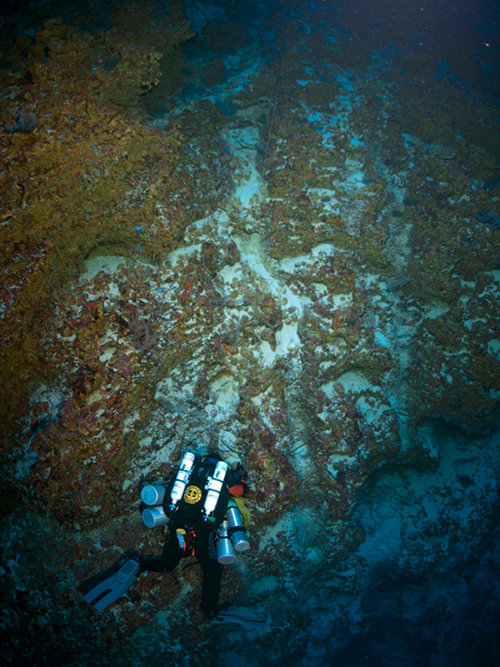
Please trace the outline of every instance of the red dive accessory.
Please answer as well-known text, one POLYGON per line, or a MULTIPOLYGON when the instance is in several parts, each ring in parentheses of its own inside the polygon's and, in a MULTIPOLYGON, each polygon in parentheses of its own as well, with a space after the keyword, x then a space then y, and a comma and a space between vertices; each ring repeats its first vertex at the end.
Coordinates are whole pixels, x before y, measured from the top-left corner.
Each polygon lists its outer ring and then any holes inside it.
POLYGON ((229 489, 229 493, 234 497, 238 497, 242 496, 247 492, 248 488, 248 483, 246 479, 239 473, 235 471, 235 472, 230 473, 228 483, 229 489))
POLYGON ((195 554, 194 541, 196 537, 196 532, 192 529, 188 531, 181 528, 176 529, 176 534, 179 546, 182 550, 185 556, 194 556, 195 554))

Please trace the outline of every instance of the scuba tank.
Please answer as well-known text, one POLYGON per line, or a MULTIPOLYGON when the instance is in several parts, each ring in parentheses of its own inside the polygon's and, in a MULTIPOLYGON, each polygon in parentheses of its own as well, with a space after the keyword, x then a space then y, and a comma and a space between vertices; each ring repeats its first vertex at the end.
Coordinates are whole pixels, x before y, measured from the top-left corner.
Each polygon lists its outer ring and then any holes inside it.
POLYGON ((234 563, 237 559, 233 544, 230 538, 228 525, 228 521, 224 519, 217 532, 217 559, 219 563, 226 565, 234 563))
POLYGON ((227 509, 227 515, 228 531, 235 550, 239 552, 247 551, 250 547, 247 537, 247 533, 244 524, 242 516, 237 504, 234 500, 230 500, 227 509))
POLYGON ((173 481, 147 484, 141 491, 141 502, 149 507, 142 508, 142 518, 146 526, 150 528, 168 523, 169 519, 175 519, 176 525, 182 522, 200 528, 204 525, 210 527, 212 523, 214 528, 218 527, 223 519, 229 493, 225 481, 229 466, 226 462, 219 460, 206 462, 197 455, 187 451, 182 459, 173 481))
POLYGON ((154 484, 149 484, 143 487, 141 491, 141 499, 144 504, 151 506, 158 505, 162 504, 165 494, 165 486, 161 484, 156 483, 154 484))
POLYGON ((223 461, 219 461, 216 466, 213 475, 209 478, 206 486, 207 492, 204 505, 204 518, 207 520, 214 520, 211 515, 216 508, 224 481, 228 468, 228 464, 223 461))
POLYGON ((169 520, 162 506, 162 504, 166 491, 164 486, 160 484, 152 484, 144 486, 141 492, 141 499, 144 504, 149 506, 142 511, 142 518, 145 525, 150 528, 167 524, 169 520))
MULTIPOLYGON (((166 489, 163 484, 147 484, 141 491, 141 499, 144 504, 149 506, 142 511, 142 518, 145 525, 150 528, 167 524, 169 520, 164 508, 166 489)), ((170 511, 174 509, 182 498, 194 465, 195 459, 195 455, 190 452, 186 452, 182 460, 173 485, 170 495, 170 511)))
POLYGON ((171 493, 171 502, 172 500, 171 508, 173 509, 182 498, 195 461, 195 455, 190 452, 186 452, 181 462, 171 493))
POLYGON ((144 523, 148 528, 152 528, 158 526, 167 524, 169 521, 168 517, 161 506, 156 506, 145 508, 142 512, 142 519, 144 523))
POLYGON ((237 504, 234 500, 230 500, 227 507, 226 517, 220 526, 217 532, 217 556, 219 563, 226 565, 234 563, 237 558, 237 552, 243 552, 249 549, 250 545, 247 538, 247 534, 243 519, 237 504))
POLYGON ((184 525, 196 530, 213 530, 216 541, 217 559, 221 564, 231 564, 237 560, 237 553, 242 553, 250 548, 244 521, 237 502, 230 499, 229 487, 240 481, 241 475, 229 469, 229 465, 225 461, 214 459, 201 459, 190 452, 186 451, 173 481, 148 484, 141 489, 141 499, 143 504, 142 519, 145 525, 150 528, 167 524, 171 520, 171 526, 177 529, 177 538, 181 537, 186 532, 179 526, 184 525))

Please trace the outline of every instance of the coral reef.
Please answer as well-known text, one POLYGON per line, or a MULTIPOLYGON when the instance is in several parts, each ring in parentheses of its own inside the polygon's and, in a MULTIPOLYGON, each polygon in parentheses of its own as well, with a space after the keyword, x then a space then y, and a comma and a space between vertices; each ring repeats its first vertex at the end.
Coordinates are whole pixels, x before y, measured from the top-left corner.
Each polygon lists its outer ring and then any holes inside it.
POLYGON ((204 452, 216 448, 230 463, 243 462, 250 478, 251 548, 226 575, 220 601, 228 604, 240 597, 267 616, 272 629, 247 644, 249 664, 260 664, 264 649, 271 664, 334 664, 337 650, 351 651, 345 637, 375 626, 373 605, 380 583, 405 572, 439 574, 432 564, 450 560, 473 533, 484 537, 493 513, 497 449, 486 445, 498 426, 500 359, 497 327, 499 230, 494 213, 500 192, 495 170, 493 110, 480 94, 475 102, 449 78, 432 78, 433 60, 419 55, 416 61, 434 95, 428 115, 420 113, 421 88, 399 74, 407 64, 398 49, 355 46, 329 28, 318 3, 317 30, 309 33, 293 15, 272 14, 277 46, 256 49, 252 32, 240 26, 228 37, 212 15, 194 33, 178 2, 170 2, 168 14, 149 1, 112 4, 107 27, 87 32, 56 18, 43 23, 32 39, 22 34, 11 55, 17 68, 2 71, 1 154, 1 389, 3 521, 5 566, 0 572, 15 639, 7 659, 14 660, 20 628, 29 635, 24 660, 33 661, 35 638, 45 626, 48 637, 41 662, 55 655, 68 662, 80 650, 83 664, 147 664, 152 655, 166 664, 179 664, 179 652, 206 665, 211 654, 238 651, 242 634, 229 632, 223 642, 199 615, 199 571, 190 564, 164 578, 143 574, 106 620, 84 606, 75 583, 108 566, 126 549, 159 550, 163 535, 142 526, 137 508, 141 484, 166 477, 187 447, 204 452), (57 648, 53 638, 58 607, 66 638, 57 648), (85 641, 92 629, 97 652, 90 657, 85 641), (393 515, 401 521, 397 540, 390 532, 393 515), (480 108, 480 128, 467 124, 480 108), (460 523, 468 501, 473 509, 468 521, 460 523), (192 38, 192 53, 179 47, 192 38))
MULTIPOLYGON (((104 246, 112 246, 124 256, 139 252, 160 257, 175 246, 176 240, 190 219, 179 208, 186 188, 175 173, 179 160, 180 133, 175 124, 161 133, 133 118, 126 118, 109 104, 120 104, 111 89, 118 91, 128 107, 160 77, 156 53, 145 47, 130 54, 131 44, 113 32, 92 34, 79 32, 56 20, 46 22, 32 44, 22 46, 24 71, 14 81, 3 75, 9 91, 2 109, 2 121, 5 126, 16 127, 22 117, 29 120, 30 131, 11 131, 3 135, 1 148, 6 168, 2 175, 3 213, 1 235, 3 254, 2 384, 6 393, 2 406, 2 422, 4 429, 25 410, 28 391, 37 380, 52 378, 49 361, 43 351, 43 331, 53 311, 54 290, 79 273, 83 259, 104 246), (103 65, 108 58, 116 58, 125 63, 122 71, 118 64, 111 69, 103 65), (171 192, 175 192, 176 203, 172 202, 171 192)), ((171 49, 190 34, 177 28, 169 38, 171 49)))

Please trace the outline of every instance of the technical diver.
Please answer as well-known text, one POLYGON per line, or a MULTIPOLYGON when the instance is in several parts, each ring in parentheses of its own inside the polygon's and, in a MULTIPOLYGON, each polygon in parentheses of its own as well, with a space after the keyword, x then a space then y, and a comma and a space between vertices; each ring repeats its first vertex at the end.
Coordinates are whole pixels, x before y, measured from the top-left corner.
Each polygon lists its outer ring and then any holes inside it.
POLYGON ((187 451, 184 455, 180 465, 168 481, 148 484, 141 489, 141 511, 144 524, 149 528, 168 524, 168 532, 161 556, 141 556, 137 551, 128 551, 109 569, 81 583, 79 587, 87 602, 97 610, 103 610, 125 593, 138 575, 145 571, 167 573, 174 569, 182 558, 193 556, 198 560, 203 572, 201 610, 208 619, 216 619, 222 576, 223 566, 236 562, 238 553, 246 551, 249 547, 247 526, 250 520, 250 513, 243 498, 248 488, 245 471, 240 467, 233 469, 215 452, 204 456, 187 451))

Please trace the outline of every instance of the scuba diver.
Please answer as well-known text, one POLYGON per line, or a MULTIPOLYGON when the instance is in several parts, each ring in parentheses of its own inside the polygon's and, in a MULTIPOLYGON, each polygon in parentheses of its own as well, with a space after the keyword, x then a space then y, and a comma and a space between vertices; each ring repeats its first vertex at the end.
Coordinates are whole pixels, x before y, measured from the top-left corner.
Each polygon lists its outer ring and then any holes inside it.
POLYGON ((242 497, 248 491, 244 472, 240 467, 233 469, 216 453, 203 456, 186 451, 176 472, 167 482, 148 484, 141 490, 141 502, 142 518, 145 525, 150 528, 168 524, 169 530, 161 556, 142 556, 135 551, 128 551, 109 569, 81 583, 79 588, 88 603, 100 612, 125 593, 138 575, 145 571, 167 573, 174 569, 183 557, 195 556, 202 568, 202 597, 200 609, 208 619, 216 619, 221 583, 223 566, 237 561, 237 553, 246 551, 249 547, 248 534, 245 526, 249 521, 250 516, 242 497))

